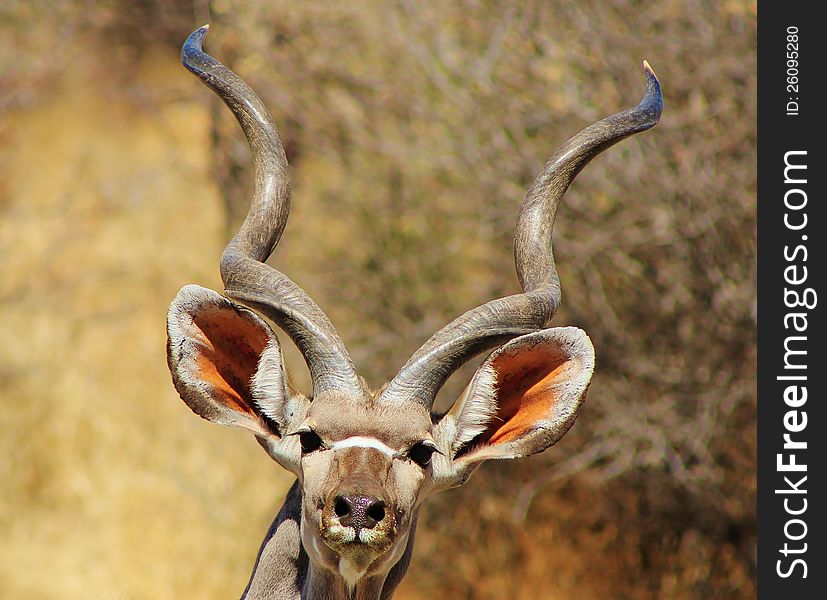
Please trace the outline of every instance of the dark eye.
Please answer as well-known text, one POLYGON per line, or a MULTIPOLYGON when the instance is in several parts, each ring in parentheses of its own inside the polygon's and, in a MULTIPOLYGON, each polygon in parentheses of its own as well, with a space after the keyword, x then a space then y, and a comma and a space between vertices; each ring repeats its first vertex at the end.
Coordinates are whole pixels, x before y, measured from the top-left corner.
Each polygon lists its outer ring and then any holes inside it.
POLYGON ((414 462, 424 469, 430 464, 432 456, 436 449, 431 442, 424 441, 414 444, 408 451, 408 457, 414 462))
POLYGON ((310 453, 321 448, 323 444, 321 439, 314 431, 303 431, 298 434, 303 455, 304 454, 310 453))

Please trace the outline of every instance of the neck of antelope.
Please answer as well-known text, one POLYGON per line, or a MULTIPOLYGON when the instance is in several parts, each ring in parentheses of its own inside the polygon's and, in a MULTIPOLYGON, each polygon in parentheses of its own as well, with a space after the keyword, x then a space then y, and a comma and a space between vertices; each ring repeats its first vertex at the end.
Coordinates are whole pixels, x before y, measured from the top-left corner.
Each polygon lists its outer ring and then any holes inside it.
POLYGON ((400 560, 385 572, 368 574, 357 580, 352 587, 343 575, 311 561, 301 542, 301 522, 302 500, 301 488, 297 480, 288 492, 285 502, 269 529, 261 547, 249 582, 241 600, 299 600, 303 599, 324 600, 389 600, 406 572, 411 558, 414 541, 415 521, 411 525, 411 530, 405 550, 400 560))

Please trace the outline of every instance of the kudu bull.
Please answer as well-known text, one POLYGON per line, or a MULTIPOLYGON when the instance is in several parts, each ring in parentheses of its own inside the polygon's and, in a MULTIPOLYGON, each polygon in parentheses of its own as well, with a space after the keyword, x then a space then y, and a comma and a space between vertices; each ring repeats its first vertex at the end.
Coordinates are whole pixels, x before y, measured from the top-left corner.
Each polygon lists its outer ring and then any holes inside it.
POLYGON ((547 328, 560 303, 560 286, 552 253, 552 227, 561 197, 579 171, 596 155, 624 138, 655 126, 662 111, 662 96, 656 75, 645 62, 646 92, 641 104, 592 124, 569 140, 553 155, 531 187, 518 215, 513 250, 522 293, 490 301, 465 313, 433 335, 386 385, 373 391, 357 373, 342 341, 319 306, 290 278, 265 263, 279 241, 288 216, 290 192, 287 161, 277 130, 264 104, 242 79, 201 49, 207 26, 194 32, 183 46, 182 62, 226 103, 240 124, 251 148, 256 181, 249 213, 219 261, 225 295, 193 285, 182 288, 168 312, 168 362, 178 394, 195 413, 209 421, 248 429, 273 459, 298 477, 262 543, 244 598, 389 599, 409 566, 420 505, 432 493, 462 484, 484 460, 520 458, 543 451, 558 441, 572 425, 585 398, 594 365, 593 345, 583 331, 573 327, 547 328), (312 379, 312 396, 305 396, 289 386, 277 337, 259 314, 269 318, 289 336, 304 356, 312 379), (434 417, 430 410, 440 387, 467 359, 493 348, 449 413, 434 417))

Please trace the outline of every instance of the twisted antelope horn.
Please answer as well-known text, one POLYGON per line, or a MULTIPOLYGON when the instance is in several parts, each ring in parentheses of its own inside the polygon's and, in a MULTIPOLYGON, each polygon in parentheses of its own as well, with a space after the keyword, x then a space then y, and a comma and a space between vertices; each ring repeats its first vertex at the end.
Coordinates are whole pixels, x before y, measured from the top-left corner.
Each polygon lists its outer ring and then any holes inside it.
POLYGON ((638 106, 607 117, 587 127, 567 141, 554 153, 532 185, 520 209, 515 229, 514 250, 516 268, 523 293, 490 301, 465 313, 434 334, 411 358, 384 390, 381 397, 388 402, 417 402, 430 409, 439 390, 454 371, 472 357, 516 337, 547 327, 560 303, 560 285, 552 250, 552 234, 555 217, 560 201, 577 174, 597 155, 625 138, 653 127, 659 120, 664 105, 658 78, 645 60, 644 69, 647 78, 645 95, 638 106))
POLYGON ((220 260, 220 270, 226 295, 255 309, 270 318, 287 333, 302 353, 311 374, 315 397, 331 389, 362 396, 362 385, 343 343, 328 318, 304 290, 283 274, 265 263, 279 242, 287 220, 290 206, 290 187, 287 159, 272 117, 260 99, 240 77, 202 50, 202 44, 209 26, 204 26, 191 34, 182 48, 182 64, 222 99, 237 119, 247 139, 254 161, 255 183, 249 212, 239 230, 226 247, 220 260))

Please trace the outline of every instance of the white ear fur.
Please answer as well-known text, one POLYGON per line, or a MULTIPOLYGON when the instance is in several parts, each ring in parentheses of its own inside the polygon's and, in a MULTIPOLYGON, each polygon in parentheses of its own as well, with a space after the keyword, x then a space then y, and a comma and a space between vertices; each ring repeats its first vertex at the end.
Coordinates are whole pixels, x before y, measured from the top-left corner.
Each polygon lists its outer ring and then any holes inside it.
POLYGON ((436 477, 444 485, 458 485, 464 482, 483 460, 524 457, 544 450, 558 441, 573 424, 585 398, 594 366, 594 349, 586 333, 574 326, 542 330, 516 338, 493 352, 479 368, 462 397, 439 424, 436 433, 451 450, 451 456, 439 461, 442 472, 436 477), (516 388, 530 390, 532 397, 522 396, 510 396, 516 388), (511 400, 511 406, 500 407, 503 398, 511 400), (519 425, 514 429, 508 427, 514 424, 519 425))
POLYGON ((270 419, 279 425, 280 430, 284 431, 289 420, 289 416, 286 412, 287 402, 291 395, 287 383, 287 377, 279 344, 277 339, 274 335, 269 341, 261 355, 257 369, 251 380, 251 393, 253 401, 261 412, 270 419))
POLYGON ((451 444, 452 454, 484 432, 497 414, 497 374, 486 361, 478 370, 465 390, 461 398, 450 411, 448 417, 453 419, 455 430, 451 444))
POLYGON ((260 436, 272 436, 273 432, 259 415, 263 415, 274 421, 283 430, 285 423, 285 405, 290 397, 287 387, 285 371, 277 338, 265 321, 253 312, 208 289, 195 285, 183 287, 170 306, 167 318, 168 344, 168 361, 174 384, 184 402, 198 415, 217 424, 242 427, 260 436), (238 397, 228 402, 227 395, 214 377, 212 383, 206 378, 199 358, 222 349, 226 357, 239 356, 238 352, 246 352, 249 361, 251 348, 262 347, 256 365, 249 367, 249 397, 238 397), (200 328, 206 323, 214 323, 223 320, 223 333, 210 340, 200 328), (253 346, 248 346, 239 340, 255 339, 253 346), (243 410, 239 402, 247 406, 243 410))

